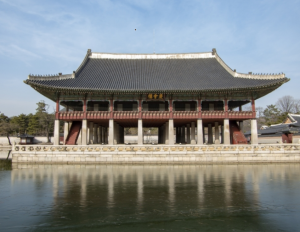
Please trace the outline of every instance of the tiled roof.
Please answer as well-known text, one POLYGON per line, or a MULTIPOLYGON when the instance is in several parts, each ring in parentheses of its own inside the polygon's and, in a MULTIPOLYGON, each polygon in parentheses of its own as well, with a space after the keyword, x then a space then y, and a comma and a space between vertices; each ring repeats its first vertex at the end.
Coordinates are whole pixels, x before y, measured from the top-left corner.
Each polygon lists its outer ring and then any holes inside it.
POLYGON ((233 89, 257 88, 274 85, 279 85, 289 80, 286 77, 261 79, 257 78, 242 78, 233 76, 231 71, 214 56, 207 58, 197 58, 189 57, 188 59, 183 57, 174 59, 166 58, 137 58, 133 59, 123 58, 94 58, 91 56, 87 56, 75 75, 69 75, 70 78, 30 78, 24 82, 28 84, 57 89, 80 90, 118 91, 210 91, 233 89))
MULTIPOLYGON (((264 129, 259 130, 256 132, 260 135, 274 135, 276 134, 281 136, 282 132, 287 133, 285 132, 290 130, 293 131, 299 131, 300 133, 300 115, 298 114, 288 114, 288 117, 292 119, 293 121, 292 123, 288 123, 284 124, 285 123, 274 125, 272 125, 264 129)), ((248 131, 244 134, 246 135, 250 135, 252 131, 248 131)))

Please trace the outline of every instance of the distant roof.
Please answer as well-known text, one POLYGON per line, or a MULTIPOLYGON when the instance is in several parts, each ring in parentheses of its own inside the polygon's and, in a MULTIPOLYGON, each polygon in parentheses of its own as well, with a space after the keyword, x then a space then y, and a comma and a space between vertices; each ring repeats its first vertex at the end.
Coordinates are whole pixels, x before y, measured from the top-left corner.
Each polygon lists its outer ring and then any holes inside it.
MULTIPOLYGON (((265 127, 265 129, 261 129, 256 132, 260 135, 273 135, 277 134, 281 136, 282 133, 286 133, 290 131, 298 131, 299 134, 300 132, 300 114, 288 114, 288 116, 287 117, 291 119, 292 122, 290 123, 284 123, 268 126, 270 127, 265 127)), ((244 134, 246 135, 250 135, 252 131, 248 131, 244 134)))
POLYGON ((23 138, 34 138, 34 136, 33 135, 21 134, 23 135, 19 135, 16 137, 23 138))
POLYGON ((125 92, 144 91, 159 91, 163 92, 194 91, 198 92, 207 91, 214 91, 263 88, 272 86, 276 88, 289 80, 284 74, 274 74, 270 75, 256 74, 251 73, 247 74, 238 73, 227 66, 217 54, 214 48, 212 52, 200 53, 178 54, 119 54, 93 53, 89 49, 85 58, 77 70, 73 74, 61 75, 41 76, 29 75, 25 82, 33 87, 40 87, 58 91, 72 91, 76 90, 87 91, 121 91, 125 92))

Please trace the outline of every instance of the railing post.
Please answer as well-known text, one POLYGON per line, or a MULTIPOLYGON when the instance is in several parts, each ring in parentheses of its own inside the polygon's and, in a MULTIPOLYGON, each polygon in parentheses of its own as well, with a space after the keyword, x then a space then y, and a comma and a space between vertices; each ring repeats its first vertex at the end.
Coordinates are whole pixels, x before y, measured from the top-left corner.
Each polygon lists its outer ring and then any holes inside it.
POLYGON ((113 119, 113 99, 111 99, 110 102, 110 119, 113 119))
POLYGON ((87 112, 86 99, 84 99, 83 104, 83 119, 86 119, 87 117, 87 112))
POLYGON ((202 118, 202 110, 201 103, 201 99, 199 99, 198 102, 198 117, 199 119, 202 118))
POLYGON ((173 100, 169 100, 169 118, 172 119, 173 119, 173 100))
POLYGON ((56 101, 56 109, 55 118, 58 119, 59 119, 59 107, 60 109, 59 104, 59 96, 56 101))
POLYGON ((252 105, 251 103, 252 107, 252 114, 253 118, 256 118, 255 103, 255 101, 253 98, 251 101, 252 105))
POLYGON ((229 117, 228 110, 228 101, 226 98, 224 101, 224 108, 225 114, 225 118, 228 118, 229 117))
POLYGON ((138 118, 141 119, 142 117, 142 100, 138 100, 138 118))

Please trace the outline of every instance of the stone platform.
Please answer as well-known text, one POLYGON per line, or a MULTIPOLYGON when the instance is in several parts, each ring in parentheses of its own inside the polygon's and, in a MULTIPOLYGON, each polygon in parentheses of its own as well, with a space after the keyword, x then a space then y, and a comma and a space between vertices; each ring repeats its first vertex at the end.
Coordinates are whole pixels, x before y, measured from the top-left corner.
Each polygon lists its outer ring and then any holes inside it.
POLYGON ((271 145, 204 145, 200 146, 194 145, 174 145, 170 146, 164 145, 144 145, 140 146, 128 145, 117 145, 111 146, 107 145, 67 146, 41 145, 14 145, 12 153, 12 163, 65 163, 69 164, 82 163, 154 163, 158 164, 175 163, 236 163, 263 162, 300 162, 300 144, 273 144, 271 145))

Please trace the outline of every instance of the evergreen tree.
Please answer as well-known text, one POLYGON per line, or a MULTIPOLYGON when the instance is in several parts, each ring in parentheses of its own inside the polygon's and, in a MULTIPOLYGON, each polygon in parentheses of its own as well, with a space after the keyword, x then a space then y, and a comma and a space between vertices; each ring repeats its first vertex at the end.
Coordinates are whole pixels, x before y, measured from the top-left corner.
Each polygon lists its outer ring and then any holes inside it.
POLYGON ((31 135, 36 135, 38 132, 40 128, 39 119, 40 118, 36 115, 35 115, 29 114, 31 115, 27 115, 29 116, 29 120, 27 129, 27 133, 31 135))
POLYGON ((38 118, 39 124, 41 128, 43 128, 47 136, 48 140, 49 143, 50 141, 50 133, 53 132, 54 120, 55 118, 53 112, 52 114, 48 113, 49 105, 44 102, 45 101, 41 101, 37 103, 36 115, 38 118))
POLYGON ((25 134, 26 132, 26 130, 28 126, 28 116, 24 114, 19 114, 21 115, 12 117, 10 121, 11 123, 16 125, 17 129, 16 129, 19 134, 25 134))
POLYGON ((277 109, 278 108, 274 105, 272 103, 271 105, 267 105, 267 107, 263 112, 263 114, 265 119, 265 123, 269 126, 272 124, 278 124, 283 122, 283 115, 281 111, 277 109))

